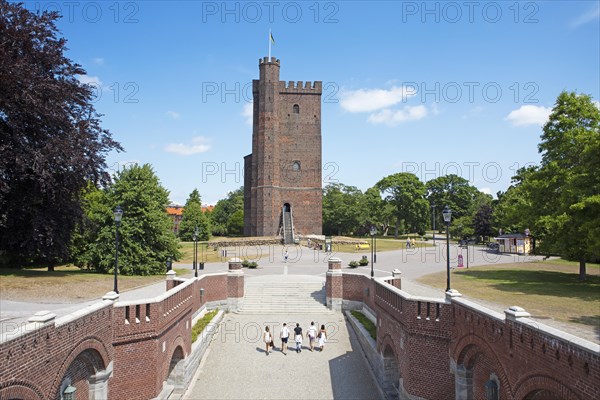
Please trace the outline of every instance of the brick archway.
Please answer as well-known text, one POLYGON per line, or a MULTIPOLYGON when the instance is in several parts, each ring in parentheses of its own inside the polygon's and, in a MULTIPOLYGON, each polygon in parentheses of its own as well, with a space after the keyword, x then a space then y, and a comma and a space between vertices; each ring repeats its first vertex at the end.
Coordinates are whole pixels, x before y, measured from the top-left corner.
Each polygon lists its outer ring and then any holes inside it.
POLYGON ((7 386, 0 388, 0 399, 15 400, 23 400, 44 399, 44 395, 33 383, 27 382, 15 381, 17 382, 10 382, 7 386))
POLYGON ((51 392, 60 398, 59 393, 61 387, 69 369, 73 366, 75 362, 82 363, 87 367, 88 378, 107 367, 111 360, 109 353, 104 343, 98 337, 87 337, 76 346, 73 349, 65 359, 56 375, 52 385, 51 392))
POLYGON ((524 377, 516 386, 516 389, 514 399, 537 400, 546 399, 550 400, 567 398, 570 399, 581 399, 581 397, 574 392, 568 387, 553 377, 542 375, 532 375, 524 377))
POLYGON ((501 397, 513 393, 504 367, 494 351, 484 339, 474 334, 468 334, 456 341, 452 354, 458 368, 464 368, 464 373, 471 375, 473 384, 469 389, 474 399, 477 398, 476 394, 484 390, 484 381, 487 382, 489 378, 489 373, 494 373, 498 380, 501 397), (479 364, 489 371, 482 371, 477 369, 479 364), (477 378, 480 374, 483 381, 477 382, 477 378))

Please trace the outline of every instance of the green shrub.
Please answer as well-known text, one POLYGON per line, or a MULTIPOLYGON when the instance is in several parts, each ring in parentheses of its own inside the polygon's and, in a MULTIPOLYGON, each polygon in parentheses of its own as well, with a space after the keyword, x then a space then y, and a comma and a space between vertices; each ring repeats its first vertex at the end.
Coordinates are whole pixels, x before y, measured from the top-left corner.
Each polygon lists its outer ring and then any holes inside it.
POLYGON ((242 264, 243 267, 250 268, 256 268, 258 265, 258 263, 254 261, 250 261, 246 259, 244 259, 241 264, 242 264))
POLYGON ((192 343, 196 341, 198 337, 204 329, 210 322, 218 312, 218 309, 215 309, 215 310, 208 312, 199 320, 196 323, 192 328, 192 333, 191 331, 192 339, 192 343))
POLYGON ((365 266, 369 264, 369 262, 367 258, 363 258, 359 260, 358 264, 361 266, 365 266))
POLYGON ((359 263, 358 265, 358 262, 353 260, 354 261, 350 261, 348 265, 352 268, 354 268, 358 267, 359 263))
POLYGON ((353 310, 351 313, 364 327, 369 333, 371 337, 375 340, 377 335, 376 332, 376 327, 371 320, 366 317, 362 312, 353 310))

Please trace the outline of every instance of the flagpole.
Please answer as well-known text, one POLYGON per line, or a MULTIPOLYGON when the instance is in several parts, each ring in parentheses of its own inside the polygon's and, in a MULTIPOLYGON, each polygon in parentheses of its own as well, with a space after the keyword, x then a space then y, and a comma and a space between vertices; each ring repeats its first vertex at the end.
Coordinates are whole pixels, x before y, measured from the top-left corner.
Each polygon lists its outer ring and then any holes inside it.
POLYGON ((268 60, 270 63, 271 59, 271 29, 269 29, 268 44, 269 42, 268 53, 268 60))

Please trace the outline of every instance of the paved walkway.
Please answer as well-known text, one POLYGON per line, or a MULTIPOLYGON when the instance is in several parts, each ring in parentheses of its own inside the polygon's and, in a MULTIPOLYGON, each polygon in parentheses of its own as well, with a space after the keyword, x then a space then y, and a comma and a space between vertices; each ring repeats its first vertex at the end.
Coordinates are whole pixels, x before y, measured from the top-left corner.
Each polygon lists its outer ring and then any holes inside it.
POLYGON ((326 325, 329 339, 323 352, 309 352, 308 340, 304 340, 302 353, 297 353, 290 348, 285 356, 281 351, 281 341, 275 340, 276 350, 266 355, 261 336, 266 323, 279 335, 279 328, 284 321, 278 316, 260 316, 233 314, 227 314, 212 342, 189 389, 184 398, 193 399, 371 399, 381 398, 354 332, 340 312, 326 315, 295 316, 287 322, 289 326, 298 322, 305 332, 311 321, 326 325))

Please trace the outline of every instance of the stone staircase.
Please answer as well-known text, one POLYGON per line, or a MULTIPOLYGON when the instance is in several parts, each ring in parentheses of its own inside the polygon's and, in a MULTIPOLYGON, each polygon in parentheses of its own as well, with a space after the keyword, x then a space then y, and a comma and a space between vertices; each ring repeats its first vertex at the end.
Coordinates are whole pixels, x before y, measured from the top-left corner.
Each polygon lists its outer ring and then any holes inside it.
POLYGON ((283 214, 283 232, 284 244, 293 244, 294 242, 293 231, 293 227, 291 211, 285 211, 284 209, 283 214))
POLYGON ((326 295, 323 281, 304 282, 298 281, 269 281, 251 282, 247 281, 245 285, 245 292, 244 301, 240 313, 245 314, 311 314, 315 313, 322 314, 333 313, 326 306, 326 295))

